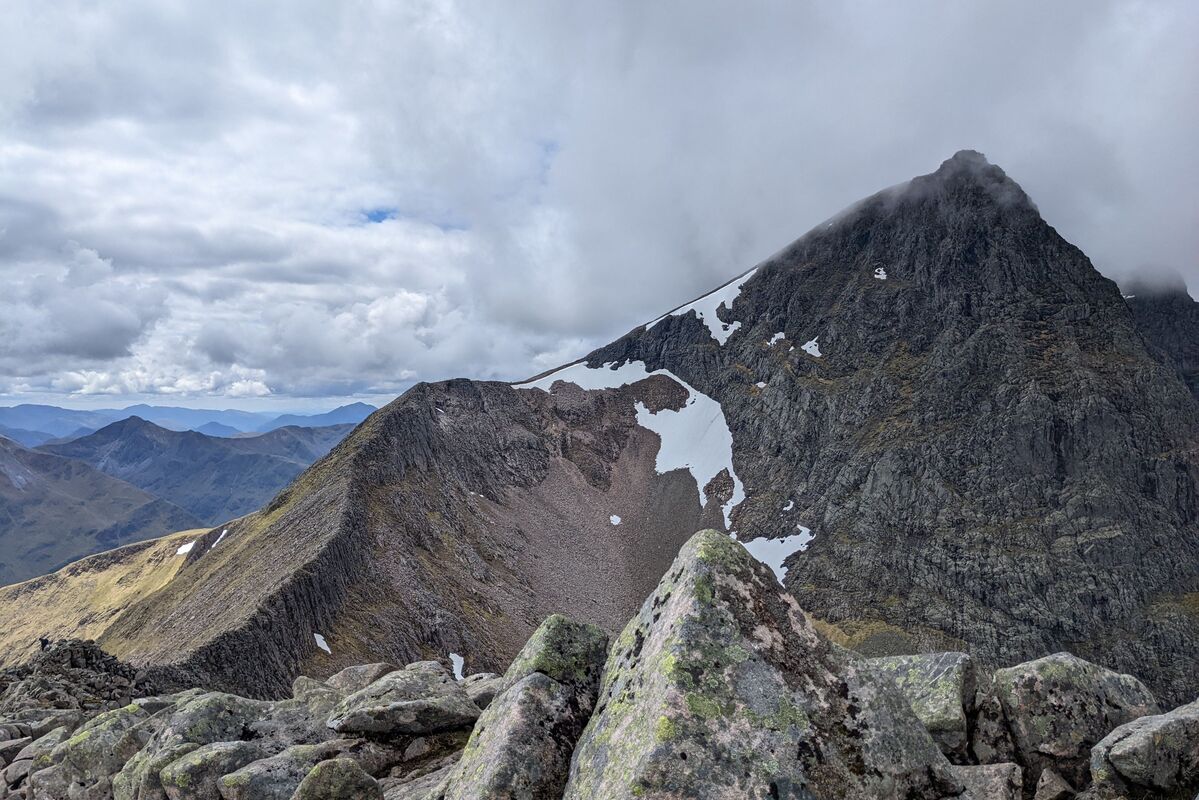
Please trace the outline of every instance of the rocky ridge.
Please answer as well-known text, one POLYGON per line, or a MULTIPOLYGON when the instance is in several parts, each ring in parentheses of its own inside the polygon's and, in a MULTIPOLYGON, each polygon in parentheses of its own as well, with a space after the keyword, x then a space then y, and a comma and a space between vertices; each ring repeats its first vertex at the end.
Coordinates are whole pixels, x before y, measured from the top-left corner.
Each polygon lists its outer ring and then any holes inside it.
POLYGON ((40 800, 267 800, 423 800, 591 798, 880 798, 988 800, 1090 800, 1190 798, 1199 787, 1199 702, 1161 715, 1152 694, 1139 681, 1063 653, 989 673, 964 654, 942 653, 868 660, 825 639, 770 570, 724 533, 703 530, 688 541, 658 586, 614 642, 598 627, 553 615, 542 623, 503 674, 476 674, 458 680, 438 661, 352 666, 322 681, 299 676, 288 699, 265 701, 193 688, 167 694, 90 642, 61 642, 0 680, 0 796, 40 800))

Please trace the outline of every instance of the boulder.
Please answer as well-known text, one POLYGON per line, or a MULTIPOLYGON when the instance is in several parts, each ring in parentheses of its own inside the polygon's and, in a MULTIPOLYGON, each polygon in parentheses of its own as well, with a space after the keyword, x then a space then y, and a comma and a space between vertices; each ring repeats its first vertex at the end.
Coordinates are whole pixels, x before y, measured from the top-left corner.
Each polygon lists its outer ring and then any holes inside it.
POLYGON ((748 798, 955 797, 963 790, 931 737, 892 682, 880 679, 868 664, 832 646, 814 627, 769 569, 724 533, 703 530, 686 543, 663 579, 615 643, 607 660, 597 707, 575 750, 565 800, 696 797, 724 800, 748 798))
POLYGON ((461 686, 438 661, 416 662, 385 675, 366 687, 348 696, 333 709, 327 720, 328 727, 341 734, 421 735, 471 727, 481 712, 461 686))
POLYGON ((1034 795, 1034 800, 1068 800, 1075 796, 1075 791, 1054 769, 1045 769, 1038 780, 1034 795))
MULTIPOLYGON (((123 768, 112 780, 114 800, 166 800, 168 796, 160 780, 160 772, 178 759, 197 749, 200 745, 193 742, 183 742, 153 749, 143 758, 137 758, 138 768, 133 770, 123 768)), ((147 748, 143 749, 137 756, 147 753, 147 748)))
POLYGON ((481 715, 455 768, 451 770, 438 795, 443 800, 482 800, 486 798, 560 798, 568 776, 572 751, 595 703, 607 651, 608 635, 596 626, 573 622, 560 615, 552 615, 539 626, 499 682, 503 690, 481 715))
POLYGON ((1100 796, 1119 796, 1123 793, 1139 797, 1193 796, 1199 789, 1199 700, 1164 714, 1145 716, 1118 727, 1100 741, 1091 752, 1090 770, 1093 784, 1100 796))
POLYGON ((289 800, 299 785, 316 763, 338 756, 340 750, 354 742, 345 740, 334 740, 320 744, 292 746, 273 756, 253 762, 235 771, 222 776, 217 782, 217 787, 223 800, 289 800))
POLYGON ((251 700, 222 692, 211 692, 187 697, 179 706, 160 711, 162 726, 139 751, 130 757, 114 780, 114 790, 120 793, 114 800, 154 800, 165 796, 165 787, 161 785, 160 772, 174 761, 202 745, 258 737, 252 728, 261 723, 273 705, 267 702, 251 700))
POLYGON ((365 688, 387 674, 396 671, 399 667, 390 663, 381 662, 348 667, 329 677, 325 682, 329 686, 346 693, 352 693, 365 688))
POLYGON ((1052 768, 1075 787, 1087 784, 1091 749, 1113 729, 1138 717, 1158 713, 1157 705, 1151 692, 1135 677, 1115 672, 1066 653, 1060 653, 996 671, 994 675, 994 691, 1001 705, 1017 751, 1017 759, 1024 765, 1026 789, 1032 793, 1043 769, 1052 768))
POLYGON ((968 715, 973 709, 976 690, 975 670, 971 657, 964 653, 947 652, 930 654, 887 657, 870 659, 869 663, 879 672, 894 680, 917 716, 928 730, 944 754, 954 763, 965 764, 969 759, 968 715))
POLYGON ((994 692, 993 676, 979 673, 978 680, 979 684, 974 704, 973 724, 970 736, 970 753, 974 761, 980 764, 1013 763, 1016 759, 1016 747, 1009 729, 1003 705, 994 692))
POLYGON ((956 765, 951 767, 951 773, 966 787, 960 800, 1022 800, 1022 770, 1018 765, 1009 763, 986 765, 956 765))
POLYGON ((34 740, 31 735, 0 742, 0 766, 6 765, 12 762, 17 754, 34 740))
POLYGON ((480 800, 496 798, 560 798, 569 773, 572 750, 587 720, 570 688, 539 672, 533 672, 498 696, 480 718, 455 768, 451 770, 438 795, 440 800, 480 800))
POLYGON ((144 746, 154 733, 150 714, 133 704, 99 714, 51 751, 49 758, 54 762, 52 766, 32 773, 29 779, 32 796, 42 800, 108 800, 112 795, 112 777, 119 772, 126 762, 144 746))
POLYGON ((461 682, 462 687, 474 703, 481 709, 485 709, 490 703, 500 689, 502 681, 502 676, 492 673, 476 673, 464 678, 461 682))
POLYGON ((383 792, 378 782, 363 770, 355 760, 347 758, 334 758, 317 763, 304 778, 292 796, 292 800, 383 800, 383 792))
POLYGON ((212 743, 198 747, 161 770, 159 778, 169 800, 209 800, 218 796, 218 780, 223 776, 233 772, 267 755, 261 743, 253 741, 231 741, 212 743))

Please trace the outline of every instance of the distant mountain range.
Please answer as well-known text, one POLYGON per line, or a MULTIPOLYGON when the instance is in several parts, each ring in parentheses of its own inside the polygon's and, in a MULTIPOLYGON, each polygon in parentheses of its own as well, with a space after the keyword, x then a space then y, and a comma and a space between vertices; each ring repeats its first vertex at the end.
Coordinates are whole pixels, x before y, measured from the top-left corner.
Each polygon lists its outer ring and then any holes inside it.
POLYGON ((40 451, 83 461, 102 472, 125 481, 190 512, 204 524, 215 525, 257 510, 308 466, 337 445, 355 426, 348 424, 311 428, 288 426, 267 433, 243 437, 219 438, 192 431, 172 431, 137 417, 129 417, 82 438, 60 444, 46 444, 40 451))
POLYGON ((216 525, 258 509, 307 467, 331 450, 355 427, 351 423, 313 428, 290 426, 260 434, 236 432, 224 439, 192 431, 172 431, 137 417, 129 417, 74 440, 42 445, 36 450, 23 445, 38 441, 21 430, 25 441, 17 441, 0 430, 0 586, 40 575, 86 555, 180 530, 216 525))
POLYGON ((77 438, 129 417, 137 417, 163 428, 176 431, 194 430, 214 436, 235 436, 242 433, 266 432, 287 426, 318 427, 341 424, 357 424, 376 410, 373 405, 357 402, 324 413, 312 415, 287 414, 281 415, 275 412, 252 412, 233 409, 217 410, 145 405, 141 404, 118 409, 79 410, 47 405, 24 404, 10 407, 0 407, 0 434, 27 447, 35 447, 57 439, 77 438))
POLYGON ((51 571, 82 556, 180 530, 200 527, 200 521, 180 507, 100 471, 83 462, 30 450, 8 439, 0 438, 0 584, 12 583, 51 571))

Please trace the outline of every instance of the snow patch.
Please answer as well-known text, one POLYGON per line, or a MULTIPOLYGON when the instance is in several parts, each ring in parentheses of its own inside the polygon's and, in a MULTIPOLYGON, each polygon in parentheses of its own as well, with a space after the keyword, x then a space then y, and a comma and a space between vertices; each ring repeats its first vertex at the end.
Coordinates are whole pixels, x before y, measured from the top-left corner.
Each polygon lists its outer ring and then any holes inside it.
POLYGON ((331 654, 331 650, 325 638, 319 633, 314 633, 314 639, 317 647, 329 654, 331 654))
POLYGON ((176 550, 176 555, 186 555, 191 551, 195 544, 196 540, 193 540, 181 546, 176 550))
POLYGON ((886 270, 882 267, 877 267, 873 273, 873 277, 880 280, 886 280, 888 276, 886 270))
POLYGON ((464 665, 464 659, 460 654, 450 652, 449 656, 453 669, 453 673, 455 680, 462 681, 464 677, 463 673, 464 665))
POLYGON ((740 327, 740 322, 723 323, 717 315, 717 309, 724 307, 731 310, 733 303, 740 294, 744 284, 752 278, 758 268, 754 267, 746 273, 721 287, 711 293, 654 320, 646 325, 647 331, 668 316, 681 316, 693 311, 700 320, 706 324, 713 338, 723 346, 731 334, 740 327))
POLYGON ((773 334, 771 338, 767 341, 768 346, 773 346, 778 342, 785 338, 784 332, 778 332, 773 334))
POLYGON ((1123 294, 1122 297, 1124 299, 1132 299, 1136 297, 1136 295, 1134 294, 1123 294))
POLYGON ((631 361, 619 366, 610 361, 597 369, 590 368, 583 362, 565 367, 534 381, 519 384, 514 388, 534 388, 548 391, 557 380, 565 381, 590 390, 620 387, 656 375, 664 375, 682 386, 689 393, 684 405, 679 411, 666 409, 653 413, 640 401, 635 404, 637 423, 658 434, 661 440, 655 467, 658 475, 680 468, 688 469, 696 482, 702 507, 707 504, 706 485, 725 468, 733 481, 733 494, 722 508, 726 526, 730 527, 732 510, 745 499, 744 487, 734 470, 732 458, 732 436, 720 404, 667 370, 648 371, 642 361, 631 361))
POLYGON ((621 524, 622 520, 621 516, 615 515, 609 516, 610 524, 616 526, 621 524))
POLYGON ((780 584, 784 581, 787 570, 783 562, 795 552, 806 550, 813 537, 809 528, 799 525, 799 533, 778 539, 757 538, 742 544, 753 556, 771 568, 780 584))
POLYGON ((818 337, 816 337, 802 345, 802 349, 810 355, 818 358, 822 356, 818 344, 818 337))
POLYGON ((227 529, 223 529, 217 540, 210 546, 210 550, 215 548, 225 537, 228 531, 227 529))
POLYGON ((789 500, 787 504, 781 509, 785 512, 792 510, 794 507, 794 500, 789 500))
POLYGON ((755 386, 760 389, 764 388, 767 384, 764 382, 756 382, 755 386))

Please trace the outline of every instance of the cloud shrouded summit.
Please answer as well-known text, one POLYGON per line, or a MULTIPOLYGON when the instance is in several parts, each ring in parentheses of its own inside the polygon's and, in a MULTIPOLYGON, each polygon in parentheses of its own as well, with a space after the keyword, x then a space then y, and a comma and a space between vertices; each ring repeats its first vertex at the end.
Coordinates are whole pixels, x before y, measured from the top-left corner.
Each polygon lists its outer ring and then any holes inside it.
POLYGON ((855 5, 851 11, 803 4, 531 4, 517 8, 467 2, 238 5, 19 3, 6 11, 0 50, 0 401, 70 394, 314 397, 397 394, 414 381, 450 376, 516 379, 562 363, 739 273, 833 212, 879 186, 928 171, 958 149, 976 148, 1022 183, 1050 222, 1113 277, 1154 265, 1179 269, 1194 287, 1199 237, 1193 224, 1199 157, 1193 149, 1199 8, 1187 3, 1135 3, 855 5))

